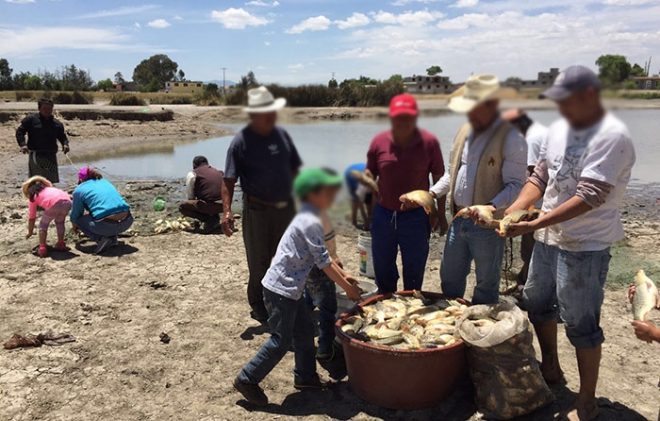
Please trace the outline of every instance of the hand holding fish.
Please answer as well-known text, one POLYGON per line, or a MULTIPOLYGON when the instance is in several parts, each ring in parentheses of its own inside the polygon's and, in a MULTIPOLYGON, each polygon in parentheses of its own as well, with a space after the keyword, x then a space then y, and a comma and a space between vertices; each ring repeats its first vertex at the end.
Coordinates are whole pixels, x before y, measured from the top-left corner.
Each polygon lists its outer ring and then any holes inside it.
POLYGON ((361 292, 361 291, 360 287, 356 284, 350 283, 349 287, 345 289, 348 298, 352 301, 357 303, 362 301, 361 292))
POLYGON ((648 343, 656 342, 660 342, 660 330, 653 323, 644 321, 633 321, 632 324, 636 337, 640 340, 644 341, 648 343))
POLYGON ((524 235, 533 232, 537 230, 536 221, 530 221, 532 222, 524 221, 516 223, 511 223, 508 228, 504 233, 498 229, 495 231, 501 236, 507 238, 511 238, 524 235))
POLYGON ((480 226, 486 227, 490 227, 493 222, 492 216, 497 210, 495 206, 491 205, 484 205, 483 208, 487 209, 484 215, 484 209, 480 209, 476 206, 468 208, 468 217, 473 220, 474 223, 480 226))

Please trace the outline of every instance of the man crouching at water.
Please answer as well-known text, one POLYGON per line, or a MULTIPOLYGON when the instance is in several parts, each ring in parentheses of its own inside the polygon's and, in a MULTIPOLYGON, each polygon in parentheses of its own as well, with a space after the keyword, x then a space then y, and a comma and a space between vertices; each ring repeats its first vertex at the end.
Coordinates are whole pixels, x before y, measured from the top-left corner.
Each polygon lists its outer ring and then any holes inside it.
POLYGON ((193 170, 189 172, 186 178, 186 187, 188 200, 179 205, 179 210, 182 215, 204 222, 204 226, 201 232, 207 234, 212 232, 220 223, 220 214, 223 210, 222 201, 222 192, 226 188, 223 181, 223 172, 216 169, 210 166, 206 157, 202 156, 196 156, 193 160, 193 170))
POLYGON ((291 138, 285 130, 276 126, 277 118, 277 111, 285 106, 286 100, 282 98, 274 99, 273 95, 263 86, 248 91, 248 106, 243 110, 249 115, 250 124, 238 133, 233 140, 228 150, 224 178, 226 189, 223 193, 224 214, 221 225, 225 235, 231 236, 233 232, 234 220, 231 207, 235 184, 239 179, 243 193, 243 213, 242 224, 249 274, 247 292, 252 318, 260 322, 266 322, 268 316, 264 303, 261 282, 276 251, 280 238, 295 215, 295 209, 292 197, 292 187, 293 181, 302 163, 291 138))
POLYGON ((319 215, 331 207, 342 181, 342 176, 333 176, 320 169, 305 170, 296 178, 294 186, 295 194, 302 200, 302 207, 283 235, 272 263, 261 283, 264 288, 264 299, 269 316, 268 321, 271 331, 271 336, 254 357, 242 370, 234 381, 234 387, 252 404, 262 406, 268 405, 268 399, 259 384, 277 365, 292 345, 295 353, 294 384, 295 389, 323 389, 328 385, 320 379, 316 371, 314 340, 314 328, 308 306, 302 298, 308 275, 314 265, 324 272, 329 278, 345 290, 349 299, 357 302, 361 300, 359 287, 351 283, 341 268, 331 258, 324 242, 324 229, 319 215))
POLYGON ((604 294, 603 290, 609 267, 611 245, 625 238, 619 207, 629 181, 635 160, 635 152, 626 125, 603 109, 600 97, 600 81, 591 70, 583 66, 571 66, 561 73, 551 88, 541 95, 556 102, 563 118, 550 127, 546 145, 542 146, 539 162, 518 198, 506 212, 526 209, 543 197, 543 210, 547 213, 534 221, 512 224, 508 230, 508 236, 517 236, 536 231, 534 248, 527 282, 523 292, 524 302, 537 334, 542 353, 541 372, 548 383, 559 382, 563 377, 557 354, 557 317, 560 312, 569 341, 576 349, 580 380, 580 389, 576 402, 566 415, 569 420, 591 420, 597 417, 598 409, 595 397, 604 335, 599 323, 604 294))

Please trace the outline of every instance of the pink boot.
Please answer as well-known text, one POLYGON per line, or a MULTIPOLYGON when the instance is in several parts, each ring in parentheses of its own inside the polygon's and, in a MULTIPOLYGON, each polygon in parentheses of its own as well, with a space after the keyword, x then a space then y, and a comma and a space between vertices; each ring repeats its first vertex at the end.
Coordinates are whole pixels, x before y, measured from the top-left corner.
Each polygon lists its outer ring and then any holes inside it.
POLYGON ((38 255, 43 258, 44 257, 46 257, 48 253, 47 252, 47 246, 43 244, 40 244, 38 251, 38 255))
POLYGON ((66 251, 67 248, 65 242, 63 241, 58 241, 56 245, 56 249, 61 252, 66 251))

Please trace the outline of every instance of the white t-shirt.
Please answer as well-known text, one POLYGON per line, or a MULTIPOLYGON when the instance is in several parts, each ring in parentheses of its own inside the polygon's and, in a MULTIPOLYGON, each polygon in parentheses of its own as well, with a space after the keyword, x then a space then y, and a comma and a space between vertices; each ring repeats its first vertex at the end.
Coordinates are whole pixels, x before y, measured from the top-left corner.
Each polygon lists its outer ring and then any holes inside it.
MULTIPOLYGON (((540 158, 542 146, 543 146, 547 139, 548 133, 548 128, 540 123, 534 122, 527 131, 526 135, 526 139, 528 146, 528 155, 527 159, 528 167, 535 167, 540 158)), ((543 202, 542 198, 533 206, 538 209, 541 209, 543 202)))
POLYGON ((625 238, 625 235, 619 212, 619 206, 623 197, 631 175, 631 170, 635 162, 635 150, 627 128, 619 119, 608 113, 599 123, 585 130, 573 130, 564 119, 555 122, 549 129, 548 140, 541 150, 541 156, 547 165, 549 178, 544 197, 543 210, 548 213, 575 196, 577 186, 582 178, 597 180, 613 186, 604 204, 568 221, 538 231, 535 236, 536 240, 569 251, 597 251, 602 250, 625 238))

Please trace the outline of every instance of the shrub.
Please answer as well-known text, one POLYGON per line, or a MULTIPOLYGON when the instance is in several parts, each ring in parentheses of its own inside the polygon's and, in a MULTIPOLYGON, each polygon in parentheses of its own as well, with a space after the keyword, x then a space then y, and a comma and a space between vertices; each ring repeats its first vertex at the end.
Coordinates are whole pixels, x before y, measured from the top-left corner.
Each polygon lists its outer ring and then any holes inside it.
POLYGON ((630 90, 638 89, 637 88, 637 84, 633 81, 630 80, 623 83, 623 89, 630 90))
POLYGON ((15 93, 15 97, 17 102, 30 101, 32 101, 37 99, 32 91, 16 91, 15 93))
POLYGON ((155 105, 172 105, 193 104, 193 98, 188 95, 159 94, 155 94, 153 95, 149 95, 148 98, 149 103, 155 105))
POLYGON ((627 93, 623 94, 623 97, 627 99, 640 99, 649 100, 660 99, 660 92, 637 92, 635 93, 627 93))
POLYGON ((247 92, 241 88, 237 88, 235 92, 230 94, 225 95, 225 104, 229 106, 246 105, 247 101, 247 92))
MULTIPOLYGON (((81 93, 77 91, 72 92, 74 93, 64 92, 60 92, 55 94, 50 97, 55 104, 82 104, 84 105, 93 103, 93 96, 88 93, 81 93)), ((48 97, 49 92, 44 92, 44 97, 48 97)))
POLYGON ((215 91, 208 91, 208 90, 203 93, 198 95, 194 99, 194 103, 199 106, 217 106, 222 104, 222 100, 219 94, 215 91))
POLYGON ((119 93, 111 96, 110 105, 123 106, 146 106, 145 101, 141 98, 134 94, 119 93))

